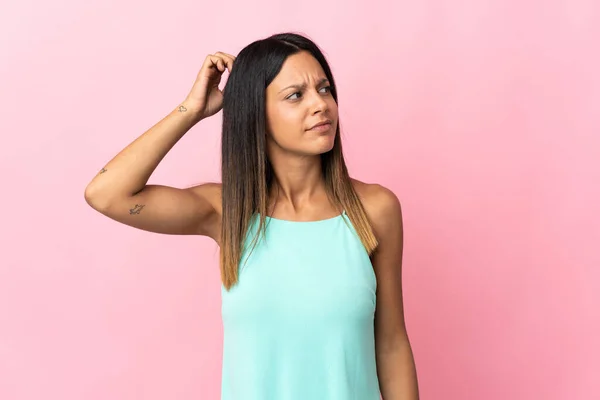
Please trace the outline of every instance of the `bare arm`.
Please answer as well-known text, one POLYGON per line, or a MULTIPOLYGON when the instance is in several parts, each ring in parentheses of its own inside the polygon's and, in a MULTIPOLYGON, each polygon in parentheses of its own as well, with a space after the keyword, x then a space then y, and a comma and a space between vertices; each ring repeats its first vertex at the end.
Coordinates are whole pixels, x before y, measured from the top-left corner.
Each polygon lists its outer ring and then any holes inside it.
POLYGON ((147 181, 164 157, 183 136, 199 121, 218 112, 222 106, 222 93, 218 87, 221 75, 227 67, 230 71, 234 58, 222 52, 207 56, 192 89, 186 100, 116 155, 92 180, 85 189, 85 198, 88 204, 96 210, 115 220, 137 228, 154 232, 170 234, 197 234, 210 236, 217 240, 216 228, 219 224, 220 192, 220 184, 208 184, 182 189, 160 185, 147 185, 147 181))
POLYGON ((380 243, 372 258, 373 265, 377 279, 377 294, 375 320, 375 340, 377 369, 381 393, 385 400, 419 400, 419 395, 417 374, 415 362, 410 341, 408 336, 404 314, 404 304, 402 286, 403 225, 401 204, 393 192, 382 186, 373 186, 373 193, 370 204, 372 220, 377 234, 379 235, 380 243))
POLYGON ((212 203, 219 197, 219 185, 209 184, 183 189, 160 185, 147 185, 148 179, 168 152, 199 119, 184 103, 176 108, 164 118, 126 147, 111 160, 86 187, 85 198, 88 204, 101 213, 115 220, 140 229, 167 234, 210 234, 210 227, 208 223, 216 210, 212 203))
POLYGON ((197 121, 194 113, 189 111, 186 106, 182 104, 116 155, 98 174, 88 185, 84 195, 92 207, 104 209, 111 203, 136 194, 142 191, 151 175, 162 160, 172 148, 197 121))

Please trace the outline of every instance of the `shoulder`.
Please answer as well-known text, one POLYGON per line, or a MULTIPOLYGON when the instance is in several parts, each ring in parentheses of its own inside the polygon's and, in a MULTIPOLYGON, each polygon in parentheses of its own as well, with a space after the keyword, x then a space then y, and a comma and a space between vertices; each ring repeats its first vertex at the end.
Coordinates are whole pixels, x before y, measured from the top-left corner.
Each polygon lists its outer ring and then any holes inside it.
POLYGON ((382 185, 375 183, 367 183, 351 178, 355 190, 360 199, 371 222, 374 230, 379 239, 394 230, 401 229, 402 221, 402 210, 400 201, 397 195, 390 189, 382 185))

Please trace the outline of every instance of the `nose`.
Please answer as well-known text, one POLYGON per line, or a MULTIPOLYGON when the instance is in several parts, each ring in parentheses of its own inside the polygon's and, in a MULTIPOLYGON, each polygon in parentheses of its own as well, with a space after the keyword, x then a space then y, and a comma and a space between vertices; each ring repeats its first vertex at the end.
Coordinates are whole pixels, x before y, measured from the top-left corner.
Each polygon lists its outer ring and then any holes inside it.
POLYGON ((311 99, 310 103, 312 114, 316 114, 317 113, 326 111, 328 107, 328 105, 324 98, 323 98, 322 94, 315 90, 311 92, 311 99))

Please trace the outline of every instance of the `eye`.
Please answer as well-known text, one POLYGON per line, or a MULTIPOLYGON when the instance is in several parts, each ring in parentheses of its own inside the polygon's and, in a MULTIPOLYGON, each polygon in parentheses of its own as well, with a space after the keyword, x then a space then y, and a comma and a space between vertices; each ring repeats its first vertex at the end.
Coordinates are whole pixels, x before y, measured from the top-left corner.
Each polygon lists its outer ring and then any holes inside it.
POLYGON ((285 99, 293 100, 296 100, 300 98, 301 94, 301 92, 296 92, 292 94, 285 99), (298 97, 294 98, 295 97, 292 97, 296 95, 298 95, 298 97))
POLYGON ((326 91, 324 92, 328 93, 331 92, 331 86, 326 86, 320 89, 321 91, 325 89, 326 91))

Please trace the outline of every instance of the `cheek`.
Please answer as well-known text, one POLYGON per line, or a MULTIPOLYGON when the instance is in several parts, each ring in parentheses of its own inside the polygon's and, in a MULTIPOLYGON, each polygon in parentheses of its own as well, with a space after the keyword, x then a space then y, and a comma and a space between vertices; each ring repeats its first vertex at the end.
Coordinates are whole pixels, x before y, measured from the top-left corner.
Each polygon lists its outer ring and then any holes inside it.
POLYGON ((280 113, 283 123, 288 124, 289 128, 301 128, 303 120, 303 114, 301 113, 299 108, 289 107, 283 107, 280 113))
POLYGON ((279 108, 274 108, 269 117, 271 133, 277 138, 282 138, 282 136, 288 137, 304 131, 303 118, 301 114, 295 109, 287 107, 281 107, 279 108))

